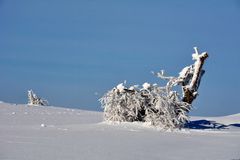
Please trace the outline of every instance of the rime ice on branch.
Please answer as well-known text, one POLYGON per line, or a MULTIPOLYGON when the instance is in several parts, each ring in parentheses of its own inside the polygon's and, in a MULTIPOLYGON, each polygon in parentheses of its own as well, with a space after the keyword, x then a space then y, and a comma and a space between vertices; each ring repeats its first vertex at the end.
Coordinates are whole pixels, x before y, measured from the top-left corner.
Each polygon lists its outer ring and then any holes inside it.
POLYGON ((32 90, 28 90, 28 105, 32 105, 47 106, 48 105, 48 101, 38 97, 32 90))
POLYGON ((117 121, 121 122, 125 121, 130 122, 137 121, 148 122, 153 125, 166 129, 180 128, 189 120, 188 113, 190 111, 192 102, 197 96, 197 91, 200 84, 201 78, 204 73, 202 69, 205 60, 209 55, 205 52, 199 54, 197 49, 198 48, 194 47, 195 52, 192 56, 195 63, 182 69, 178 77, 171 77, 165 76, 163 71, 156 73, 157 77, 168 81, 165 87, 161 87, 155 84, 153 85, 146 83, 143 84, 142 89, 137 86, 125 87, 122 83, 105 94, 100 100, 101 104, 104 109, 104 119, 107 121, 117 121), (177 85, 182 86, 182 98, 178 92, 173 90, 173 87, 177 85))
POLYGON ((183 94, 182 101, 184 102, 188 102, 186 103, 192 104, 193 100, 197 97, 198 93, 197 91, 202 77, 205 72, 202 68, 205 61, 208 56, 207 52, 202 52, 204 53, 199 54, 197 47, 194 47, 195 54, 194 52, 192 55, 192 59, 195 60, 195 63, 182 69, 183 70, 179 73, 179 77, 168 77, 164 75, 164 71, 163 70, 160 72, 156 73, 157 77, 161 78, 162 79, 168 80, 168 82, 166 86, 167 92, 169 92, 169 88, 171 88, 174 86, 178 85, 182 86, 182 92, 183 90, 182 96, 183 94))
POLYGON ((195 98, 196 98, 198 94, 197 91, 200 84, 201 79, 203 75, 205 72, 202 68, 205 61, 208 57, 208 56, 207 52, 204 52, 200 54, 199 55, 197 47, 194 47, 195 53, 192 54, 192 57, 195 62, 191 68, 192 68, 192 71, 188 72, 185 72, 185 77, 191 76, 190 77, 190 81, 188 82, 188 78, 182 79, 184 80, 182 84, 183 88, 183 93, 184 91, 183 97, 183 101, 188 103, 191 104, 195 98), (187 81, 188 83, 186 83, 187 81))

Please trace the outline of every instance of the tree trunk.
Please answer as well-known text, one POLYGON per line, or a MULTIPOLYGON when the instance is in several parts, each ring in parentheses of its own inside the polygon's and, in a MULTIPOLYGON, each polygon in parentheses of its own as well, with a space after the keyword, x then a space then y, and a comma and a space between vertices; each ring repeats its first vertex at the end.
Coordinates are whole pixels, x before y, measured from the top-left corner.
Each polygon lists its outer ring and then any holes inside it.
POLYGON ((205 61, 208 57, 207 51, 199 55, 198 52, 197 48, 195 46, 194 51, 195 49, 195 54, 193 54, 193 59, 196 60, 194 64, 194 72, 191 80, 189 85, 183 86, 183 89, 184 95, 182 100, 187 103, 192 104, 193 101, 197 96, 198 95, 197 92, 201 79, 202 76, 204 72, 204 70, 202 70, 203 65, 205 61))

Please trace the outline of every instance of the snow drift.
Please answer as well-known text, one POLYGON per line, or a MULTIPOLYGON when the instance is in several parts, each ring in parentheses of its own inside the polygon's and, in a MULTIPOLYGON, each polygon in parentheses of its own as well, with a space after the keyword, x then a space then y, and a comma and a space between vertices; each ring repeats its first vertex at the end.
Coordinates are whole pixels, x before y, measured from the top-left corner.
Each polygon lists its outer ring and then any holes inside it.
POLYGON ((69 159, 73 160, 77 160, 81 159, 86 160, 131 160, 135 159, 142 160, 157 160, 161 159, 168 160, 184 160, 188 159, 199 160, 231 160, 240 158, 240 126, 240 114, 221 117, 192 117, 189 119, 193 122, 204 120, 221 124, 227 126, 223 128, 215 128, 209 124, 204 124, 200 123, 201 126, 211 126, 208 128, 184 128, 175 132, 163 132, 153 127, 146 126, 141 123, 121 123, 116 125, 103 122, 103 113, 99 112, 93 112, 66 108, 20 105, 16 105, 4 103, 0 103, 0 159, 23 160, 29 159, 34 160, 50 160, 54 159, 63 160, 69 159))

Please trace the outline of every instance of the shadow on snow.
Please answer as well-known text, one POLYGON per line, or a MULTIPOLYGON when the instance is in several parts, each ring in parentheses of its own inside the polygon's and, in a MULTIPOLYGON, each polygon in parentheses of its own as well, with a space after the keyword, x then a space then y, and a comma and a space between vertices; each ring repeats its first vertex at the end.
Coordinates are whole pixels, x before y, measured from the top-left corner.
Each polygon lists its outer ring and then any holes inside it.
POLYGON ((187 123, 184 127, 184 128, 195 129, 227 129, 232 126, 235 127, 240 127, 240 124, 238 123, 226 125, 220 123, 214 122, 216 121, 202 120, 194 120, 196 121, 191 121, 187 123))

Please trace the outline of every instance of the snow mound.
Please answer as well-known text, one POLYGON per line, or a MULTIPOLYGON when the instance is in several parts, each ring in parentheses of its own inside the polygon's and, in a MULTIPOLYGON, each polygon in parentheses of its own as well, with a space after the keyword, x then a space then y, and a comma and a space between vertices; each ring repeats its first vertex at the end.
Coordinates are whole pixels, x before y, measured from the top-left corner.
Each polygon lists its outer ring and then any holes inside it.
MULTIPOLYGON (((174 132, 164 132, 155 128, 142 123, 117 123, 113 124, 102 122, 103 113, 99 112, 86 111, 77 109, 62 108, 49 106, 45 107, 39 106, 15 105, 4 103, 0 103, 0 159, 12 159, 23 160, 28 159, 41 160, 39 159, 50 160, 54 159, 63 160, 70 159, 75 160, 79 159, 90 160, 130 160, 134 159, 143 160, 167 159, 174 160, 193 159, 197 160, 208 159, 214 160, 239 159, 240 155, 239 149, 240 143, 240 126, 236 126, 218 129, 214 128, 203 129, 199 128, 185 129, 174 132)), ((204 120, 208 122, 214 122, 225 125, 234 124, 239 124, 240 114, 221 117, 192 117, 192 121, 199 121, 204 120)))

